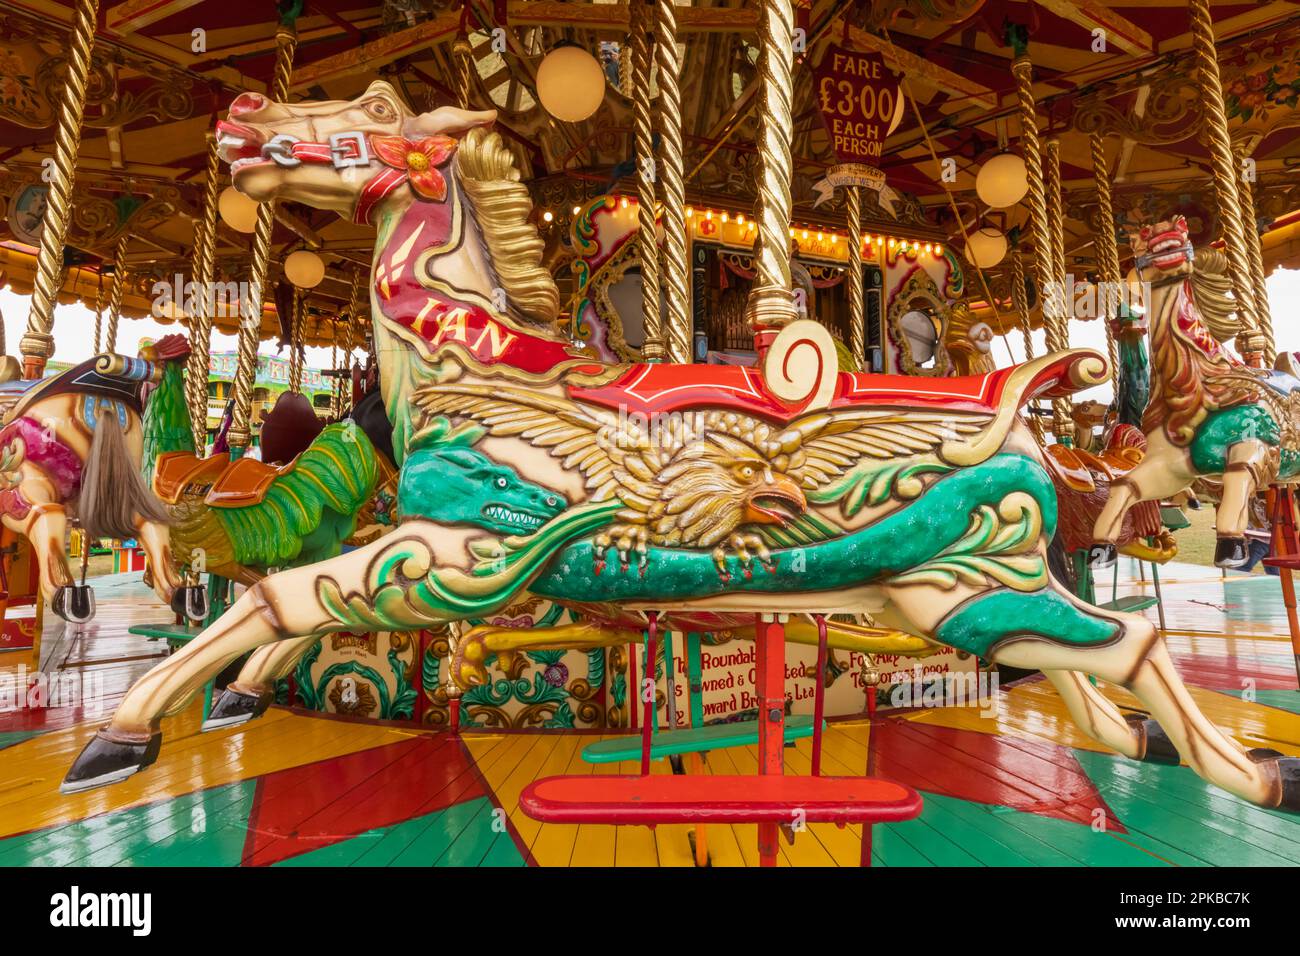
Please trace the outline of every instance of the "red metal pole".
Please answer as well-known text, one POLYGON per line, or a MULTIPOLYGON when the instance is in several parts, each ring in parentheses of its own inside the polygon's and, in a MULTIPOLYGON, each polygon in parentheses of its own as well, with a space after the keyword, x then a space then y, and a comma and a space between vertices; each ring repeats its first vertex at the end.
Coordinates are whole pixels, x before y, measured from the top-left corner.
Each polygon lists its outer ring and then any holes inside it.
MULTIPOLYGON (((759 774, 783 774, 785 701, 784 686, 785 637, 783 624, 776 620, 765 622, 760 614, 756 622, 756 666, 755 683, 759 706, 759 774)), ((761 866, 776 867, 778 848, 779 824, 765 823, 758 826, 758 846, 761 866)))
POLYGON ((645 661, 644 674, 641 679, 641 687, 648 679, 650 683, 648 696, 643 688, 640 693, 649 698, 644 701, 643 714, 641 768, 641 775, 645 776, 650 774, 650 758, 654 725, 656 721, 654 677, 657 651, 657 612, 651 611, 648 615, 648 638, 645 661))
POLYGON ((812 749, 812 776, 819 776, 821 771, 822 741, 822 726, 824 713, 825 679, 828 651, 827 627, 824 615, 817 613, 814 617, 818 630, 818 645, 814 708, 814 721, 812 749))

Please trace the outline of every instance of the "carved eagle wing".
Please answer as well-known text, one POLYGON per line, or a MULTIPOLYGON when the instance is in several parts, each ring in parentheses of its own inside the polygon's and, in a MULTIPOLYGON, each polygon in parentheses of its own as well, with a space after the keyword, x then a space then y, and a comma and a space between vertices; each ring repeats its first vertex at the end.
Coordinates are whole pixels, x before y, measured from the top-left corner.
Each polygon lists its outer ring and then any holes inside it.
POLYGON ((457 415, 480 422, 491 435, 518 437, 535 446, 545 448, 567 468, 580 470, 595 502, 617 498, 641 515, 647 512, 660 494, 654 480, 671 448, 654 447, 648 435, 635 419, 549 394, 504 387, 453 383, 429 387, 418 392, 415 401, 426 413, 436 415, 457 415))
POLYGON ((789 472, 805 489, 814 489, 837 477, 865 457, 882 461, 917 456, 935 451, 947 441, 965 441, 985 428, 992 415, 973 413, 900 411, 884 409, 851 409, 815 413, 798 420, 772 440, 781 450, 793 453, 789 472))

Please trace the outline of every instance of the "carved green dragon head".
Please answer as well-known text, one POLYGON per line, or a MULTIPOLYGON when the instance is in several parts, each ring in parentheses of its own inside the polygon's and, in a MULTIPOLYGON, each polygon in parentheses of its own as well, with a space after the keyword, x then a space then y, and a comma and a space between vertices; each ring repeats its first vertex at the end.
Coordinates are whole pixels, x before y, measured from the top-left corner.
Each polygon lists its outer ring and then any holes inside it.
POLYGON ((514 468, 497 462, 470 446, 484 433, 481 427, 472 425, 449 429, 444 421, 414 437, 402 469, 398 493, 398 509, 402 519, 426 518, 442 524, 476 526, 498 534, 530 535, 566 509, 568 503, 563 495, 522 478, 514 468))

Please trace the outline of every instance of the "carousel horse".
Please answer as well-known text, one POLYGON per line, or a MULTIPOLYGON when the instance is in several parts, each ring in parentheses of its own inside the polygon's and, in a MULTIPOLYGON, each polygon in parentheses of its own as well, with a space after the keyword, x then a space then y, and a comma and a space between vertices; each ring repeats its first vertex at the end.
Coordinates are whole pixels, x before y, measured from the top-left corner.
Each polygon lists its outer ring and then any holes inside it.
POLYGON ((28 539, 39 567, 41 596, 61 619, 82 624, 94 616, 94 595, 88 584, 76 584, 65 555, 65 538, 69 517, 79 521, 89 540, 105 537, 138 540, 154 569, 153 588, 167 602, 179 582, 171 565, 166 512, 141 478, 143 440, 140 415, 142 386, 155 380, 161 370, 147 361, 103 353, 53 377, 38 381, 12 381, 0 386, 0 405, 6 408, 0 432, 0 521, 6 546, 20 536, 28 539))
MULTIPOLYGON (((1139 426, 1150 390, 1149 362, 1145 346, 1146 325, 1144 319, 1122 307, 1119 318, 1110 321, 1118 352, 1115 402, 1108 408, 1095 401, 1076 405, 1071 415, 1076 427, 1076 447, 1059 444, 1048 445, 1046 459, 1057 490, 1059 517, 1057 538, 1068 552, 1091 551, 1094 525, 1109 500, 1114 485, 1125 478, 1146 456, 1146 439, 1139 426), (1113 411, 1116 420, 1103 433, 1104 446, 1097 448, 1089 447, 1102 442, 1078 440, 1113 411)), ((1177 554, 1177 542, 1163 525, 1158 501, 1146 501, 1135 504, 1123 518, 1115 543, 1120 553, 1142 560, 1164 563, 1177 554)))
POLYGON ((1185 219, 1177 215, 1173 220, 1143 227, 1132 240, 1139 278, 1151 288, 1148 311, 1154 372, 1150 397, 1141 422, 1149 449, 1140 464, 1117 482, 1094 527, 1093 567, 1108 567, 1114 560, 1115 544, 1128 511, 1140 502, 1156 501, 1177 494, 1204 476, 1221 476, 1223 492, 1216 511, 1216 566, 1237 567, 1249 560, 1245 537, 1248 503, 1259 489, 1300 476, 1300 380, 1284 372, 1253 369, 1243 364, 1219 343, 1238 330, 1226 317, 1232 306, 1224 294, 1223 254, 1210 250, 1195 251, 1190 243, 1185 219))
MULTIPOLYGON (((271 447, 289 460, 283 465, 244 457, 232 462, 227 452, 201 458, 196 453, 185 400, 183 374, 190 347, 184 335, 168 335, 145 349, 145 356, 164 371, 144 411, 144 430, 153 438, 153 488, 170 513, 172 551, 191 581, 205 571, 248 585, 262 579, 269 568, 319 562, 339 554, 343 543, 355 530, 358 514, 372 501, 380 468, 374 445, 367 431, 352 420, 321 427, 311 411, 312 423, 284 422, 271 447)), ((203 619, 201 602, 194 601, 191 617, 203 619)), ((378 441, 387 441, 381 427, 378 441)))
MULTIPOLYGON (((289 647, 328 633, 406 630, 487 616, 524 590, 554 599, 602 625, 601 643, 618 644, 654 621, 669 631, 709 631, 755 623, 757 615, 867 613, 897 629, 1015 667, 1045 671, 1080 726, 1111 748, 1137 760, 1186 761, 1204 778, 1258 805, 1300 809, 1300 760, 1243 747, 1206 719, 1184 688, 1160 635, 1146 618, 1090 607, 1055 582, 1044 558, 1057 521, 1056 498, 1038 446, 1018 411, 1029 398, 1065 395, 1103 380, 1106 362, 1089 351, 1062 352, 979 377, 916 379, 837 372, 830 333, 813 321, 795 321, 772 337, 759 367, 655 364, 603 365, 573 352, 557 330, 559 291, 544 268, 530 197, 504 141, 486 128, 495 115, 443 108, 414 116, 387 83, 375 82, 357 100, 290 104, 243 93, 217 130, 236 187, 258 201, 294 199, 378 226, 370 286, 375 351, 400 466, 399 527, 373 543, 322 563, 285 570, 262 579, 191 643, 140 678, 73 764, 62 785, 69 792, 119 781, 157 760, 161 721, 239 655, 279 642, 289 647), (1130 690, 1148 712, 1125 716, 1088 680, 1089 673, 1130 690)), ((213 716, 254 715, 267 703, 234 685, 223 692, 213 716)))

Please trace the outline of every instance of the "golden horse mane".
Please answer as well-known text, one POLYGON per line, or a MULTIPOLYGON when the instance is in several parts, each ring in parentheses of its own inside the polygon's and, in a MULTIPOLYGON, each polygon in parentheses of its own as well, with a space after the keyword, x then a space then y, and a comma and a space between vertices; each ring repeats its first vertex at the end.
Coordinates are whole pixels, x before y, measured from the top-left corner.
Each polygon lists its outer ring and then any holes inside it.
POLYGON ((1172 283, 1158 291, 1150 325, 1153 374, 1150 400, 1143 417, 1142 430, 1148 433, 1161 426, 1172 444, 1183 447, 1191 443, 1197 428, 1209 412, 1247 402, 1259 401, 1259 392, 1251 387, 1254 377, 1224 355, 1213 356, 1181 329, 1177 320, 1182 300, 1190 292, 1192 309, 1207 332, 1220 343, 1234 337, 1239 327, 1229 289, 1225 256, 1216 250, 1198 250, 1189 281, 1172 283))
POLYGON ((513 155, 498 133, 475 127, 460 141, 456 156, 456 175, 485 244, 494 276, 520 318, 541 326, 552 326, 561 311, 559 291, 549 272, 542 265, 544 243, 530 219, 532 201, 529 191, 521 182, 513 155))

